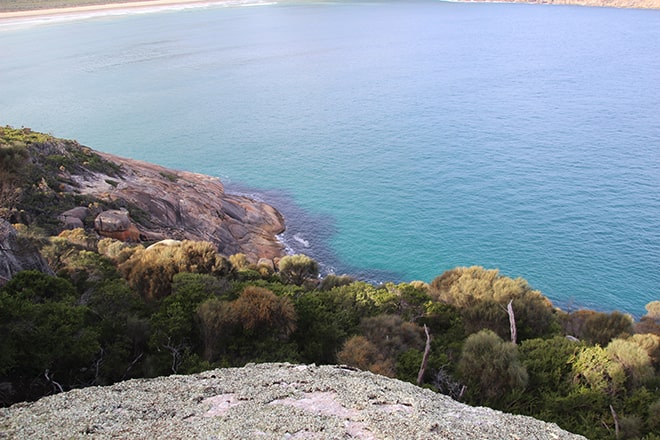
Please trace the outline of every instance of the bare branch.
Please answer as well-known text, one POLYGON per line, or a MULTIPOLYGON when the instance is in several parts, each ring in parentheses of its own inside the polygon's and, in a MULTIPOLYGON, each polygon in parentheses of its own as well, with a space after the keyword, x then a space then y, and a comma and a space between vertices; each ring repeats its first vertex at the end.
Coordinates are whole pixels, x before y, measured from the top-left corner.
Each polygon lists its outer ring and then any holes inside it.
POLYGON ((142 358, 144 353, 140 353, 131 363, 126 369, 124 375, 122 376, 122 380, 125 379, 129 372, 138 361, 142 358))
POLYGON ((618 439, 620 438, 619 419, 617 414, 612 405, 610 404, 609 406, 614 420, 615 428, 615 438, 618 439))
POLYGON ((46 369, 44 373, 44 377, 45 377, 47 381, 56 387, 60 392, 64 392, 64 391, 61 385, 57 382, 53 380, 49 377, 49 369, 46 369))
POLYGON ((424 323, 424 329, 426 336, 426 342, 425 349, 421 366, 418 374, 417 381, 417 386, 421 385, 427 366, 431 345, 430 346, 431 340, 430 334, 428 328, 424 323))
POLYGON ((507 306, 507 312, 509 316, 510 327, 511 335, 511 342, 515 345, 517 342, 517 331, 516 326, 515 317, 512 305, 513 300, 514 299, 510 300, 507 306))

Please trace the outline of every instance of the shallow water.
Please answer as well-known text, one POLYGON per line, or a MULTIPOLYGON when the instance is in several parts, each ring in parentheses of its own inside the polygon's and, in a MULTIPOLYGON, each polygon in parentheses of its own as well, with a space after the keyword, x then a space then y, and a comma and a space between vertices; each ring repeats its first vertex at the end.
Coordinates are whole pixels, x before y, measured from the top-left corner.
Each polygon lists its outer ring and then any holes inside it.
POLYGON ((660 11, 530 5, 368 1, 355 3, 293 2, 250 7, 221 7, 96 18, 0 31, 0 122, 76 139, 99 150, 217 176, 237 191, 255 193, 283 210, 289 224, 284 239, 294 252, 305 252, 321 261, 327 270, 357 274, 371 281, 430 279, 459 264, 498 267, 504 275, 521 276, 561 306, 624 310, 640 316, 646 303, 660 297, 660 60, 660 11))

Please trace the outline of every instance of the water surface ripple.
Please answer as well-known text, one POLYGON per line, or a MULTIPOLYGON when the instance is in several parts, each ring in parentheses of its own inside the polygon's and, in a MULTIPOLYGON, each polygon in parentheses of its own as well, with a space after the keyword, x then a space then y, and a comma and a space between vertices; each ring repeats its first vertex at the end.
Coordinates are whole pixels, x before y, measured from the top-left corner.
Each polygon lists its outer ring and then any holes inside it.
POLYGON ((369 280, 429 280, 457 264, 496 267, 508 276, 522 276, 558 304, 624 310, 640 316, 646 303, 660 297, 660 56, 660 11, 573 7, 452 3, 429 1, 361 2, 286 2, 255 7, 221 7, 91 19, 0 30, 0 122, 73 138, 103 151, 218 176, 242 192, 246 185, 286 212, 289 229, 284 238, 294 251, 308 253, 323 262, 327 270, 355 273, 369 280))

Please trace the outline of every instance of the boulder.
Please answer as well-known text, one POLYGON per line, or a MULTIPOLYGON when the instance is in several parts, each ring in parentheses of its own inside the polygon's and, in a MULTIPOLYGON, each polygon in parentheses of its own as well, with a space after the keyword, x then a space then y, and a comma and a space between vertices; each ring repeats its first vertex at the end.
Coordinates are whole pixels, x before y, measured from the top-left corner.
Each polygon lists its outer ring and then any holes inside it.
POLYGON ((76 207, 62 213, 58 218, 63 224, 65 229, 69 229, 84 228, 84 219, 89 215, 90 211, 87 207, 76 207))
POLYGON ((124 241, 135 242, 140 241, 140 232, 135 224, 130 219, 128 211, 123 210, 112 210, 104 211, 97 215, 94 222, 95 229, 99 235, 124 241))

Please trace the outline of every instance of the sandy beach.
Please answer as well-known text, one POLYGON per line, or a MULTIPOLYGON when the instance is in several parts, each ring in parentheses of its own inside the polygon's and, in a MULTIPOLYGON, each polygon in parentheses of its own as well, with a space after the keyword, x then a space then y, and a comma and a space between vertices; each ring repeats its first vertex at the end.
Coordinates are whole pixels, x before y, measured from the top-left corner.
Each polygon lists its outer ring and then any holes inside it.
POLYGON ((6 12, 0 12, 0 22, 17 22, 56 19, 72 19, 86 17, 122 14, 132 12, 152 12, 169 9, 180 9, 206 7, 216 5, 225 5, 229 6, 234 5, 257 4, 265 3, 260 1, 240 0, 147 0, 142 1, 89 5, 63 8, 41 9, 6 12))
MULTIPOLYGON (((0 24, 45 22, 59 20, 66 20, 109 15, 122 15, 128 13, 136 13, 155 12, 170 9, 178 9, 197 8, 221 5, 230 6, 268 4, 277 1, 261 0, 143 0, 114 3, 103 3, 62 8, 39 9, 4 12, 0 12, 0 24)), ((507 2, 562 4, 568 4, 588 6, 605 6, 623 8, 641 8, 660 9, 660 0, 504 0, 507 2)), ((489 1, 493 0, 466 0, 478 2, 489 1)))

